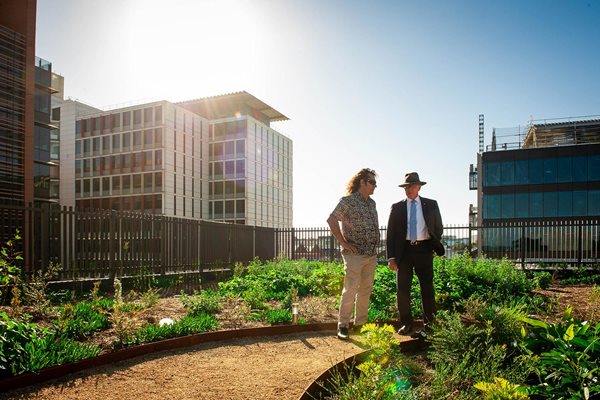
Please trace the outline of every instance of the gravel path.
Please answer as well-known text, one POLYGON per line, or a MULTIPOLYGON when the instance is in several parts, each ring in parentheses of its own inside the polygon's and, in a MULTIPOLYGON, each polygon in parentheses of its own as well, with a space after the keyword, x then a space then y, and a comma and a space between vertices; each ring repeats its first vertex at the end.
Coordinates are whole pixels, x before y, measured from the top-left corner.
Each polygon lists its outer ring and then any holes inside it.
POLYGON ((318 376, 337 362, 362 351, 356 340, 341 341, 335 337, 335 332, 305 332, 274 337, 246 338, 198 345, 193 347, 157 353, 77 373, 46 383, 0 395, 0 399, 43 399, 47 400, 86 399, 177 399, 262 400, 297 399, 318 376))

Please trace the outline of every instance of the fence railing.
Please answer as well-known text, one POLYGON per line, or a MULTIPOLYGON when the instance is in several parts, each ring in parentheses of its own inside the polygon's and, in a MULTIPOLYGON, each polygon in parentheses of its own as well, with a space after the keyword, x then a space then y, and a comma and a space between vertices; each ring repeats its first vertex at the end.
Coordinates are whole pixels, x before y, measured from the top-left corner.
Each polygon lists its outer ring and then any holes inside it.
MULTIPOLYGON (((248 263, 255 258, 266 260, 277 257, 329 261, 340 261, 341 257, 338 244, 328 228, 300 228, 278 229, 167 217, 161 215, 119 212, 110 210, 78 211, 69 208, 46 206, 26 207, 0 206, 0 242, 4 243, 13 238, 16 227, 22 232, 21 249, 24 255, 24 270, 30 277, 35 271, 46 269, 51 262, 60 263, 63 269, 58 279, 69 280, 105 278, 117 276, 135 276, 141 272, 157 274, 200 272, 217 268, 229 268, 236 262, 248 263)), ((564 263, 572 265, 597 264, 599 256, 600 220, 591 218, 586 220, 564 221, 526 221, 487 223, 483 226, 445 226, 442 240, 448 257, 467 252, 474 256, 483 255, 493 258, 507 258, 523 265, 564 263)), ((380 227, 381 242, 377 250, 378 259, 385 260, 387 228, 380 227)))
POLYGON ((62 270, 58 279, 72 280, 136 275, 141 272, 160 274, 180 272, 200 272, 217 267, 227 268, 235 262, 248 263, 256 257, 264 260, 275 258, 274 229, 268 228, 175 218, 151 214, 117 212, 112 210, 74 211, 70 208, 47 206, 37 207, 0 207, 0 240, 4 243, 14 237, 15 229, 21 230, 22 240, 19 244, 24 255, 25 272, 29 276, 39 269, 46 269, 51 262, 61 264, 62 270))

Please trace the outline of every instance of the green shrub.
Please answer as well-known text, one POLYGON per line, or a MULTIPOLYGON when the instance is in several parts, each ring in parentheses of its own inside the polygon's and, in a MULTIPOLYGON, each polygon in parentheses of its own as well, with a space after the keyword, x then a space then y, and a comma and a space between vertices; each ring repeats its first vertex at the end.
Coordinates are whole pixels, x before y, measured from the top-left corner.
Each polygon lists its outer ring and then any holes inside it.
POLYGON ((266 308, 267 292, 261 287, 253 287, 255 288, 250 288, 246 290, 242 293, 240 297, 249 305, 251 310, 261 310, 266 308))
POLYGON ((71 305, 64 305, 59 312, 59 318, 53 321, 53 325, 59 333, 77 340, 90 337, 93 332, 99 331, 109 327, 108 311, 113 307, 113 301, 108 299, 100 299, 96 301, 84 301, 71 305))
POLYGON ((523 329, 523 339, 521 346, 525 354, 536 356, 537 363, 535 367, 535 372, 538 378, 538 384, 532 387, 532 393, 544 396, 549 399, 575 398, 580 399, 594 398, 600 394, 600 383, 598 379, 600 372, 600 322, 593 326, 587 322, 582 322, 571 317, 571 309, 567 309, 562 323, 554 324, 527 318, 524 320, 530 325, 527 331, 523 329))
POLYGON ((552 282, 552 274, 546 271, 541 271, 543 272, 535 272, 533 275, 534 286, 538 288, 545 289, 549 287, 552 282))
POLYGON ((390 270, 387 266, 377 266, 374 282, 374 288, 370 298, 369 309, 369 321, 378 321, 391 319, 397 314, 396 301, 396 279, 395 272, 390 270))
POLYGON ((491 320, 468 324, 464 324, 459 314, 443 311, 438 313, 434 324, 430 350, 428 354, 436 372, 432 384, 432 398, 453 398, 457 396, 465 396, 460 398, 481 398, 472 385, 477 382, 490 381, 495 377, 500 377, 513 382, 522 382, 531 370, 531 366, 521 359, 517 358, 516 348, 503 342, 506 338, 494 336, 499 331, 509 331, 509 328, 498 329, 494 324, 499 325, 502 320, 513 320, 508 317, 500 317, 495 323, 491 320))
POLYGON ((291 324, 293 320, 293 316, 290 310, 286 309, 269 309, 265 311, 265 315, 267 322, 271 325, 278 325, 291 324))
POLYGON ((91 344, 82 344, 64 336, 58 335, 53 330, 39 327, 35 324, 17 319, 11 319, 4 313, 0 313, 0 377, 21 374, 25 372, 35 372, 46 367, 72 362, 98 355, 100 351, 99 347, 91 344))
POLYGON ((181 292, 180 300, 186 310, 190 316, 197 316, 203 314, 213 315, 217 313, 221 310, 220 297, 219 293, 211 289, 206 289, 199 292, 195 290, 192 296, 187 295, 183 292, 181 292))
POLYGON ((0 315, 0 377, 20 374, 28 370, 28 364, 29 354, 26 348, 27 344, 36 340, 38 336, 46 333, 48 331, 39 327, 35 324, 17 319, 10 318, 6 313, 2 312, 0 315))
POLYGON ((81 343, 64 336, 57 336, 52 334, 37 339, 27 343, 26 348, 29 354, 29 371, 35 372, 47 367, 69 363, 96 356, 100 353, 101 349, 96 344, 81 343))

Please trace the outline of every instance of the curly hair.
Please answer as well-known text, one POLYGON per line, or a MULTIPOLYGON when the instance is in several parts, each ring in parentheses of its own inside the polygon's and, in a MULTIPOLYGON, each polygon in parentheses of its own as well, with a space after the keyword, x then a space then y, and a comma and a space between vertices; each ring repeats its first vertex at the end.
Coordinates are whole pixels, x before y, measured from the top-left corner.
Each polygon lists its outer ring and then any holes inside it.
POLYGON ((369 179, 369 175, 378 176, 374 170, 367 168, 363 168, 350 179, 346 186, 346 194, 349 195, 357 192, 360 187, 361 180, 365 180, 369 179))

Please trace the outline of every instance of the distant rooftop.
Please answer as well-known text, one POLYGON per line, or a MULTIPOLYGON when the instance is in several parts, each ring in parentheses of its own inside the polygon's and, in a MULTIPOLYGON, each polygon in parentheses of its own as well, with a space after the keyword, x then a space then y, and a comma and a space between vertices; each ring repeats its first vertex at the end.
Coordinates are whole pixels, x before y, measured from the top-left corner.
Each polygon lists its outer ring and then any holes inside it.
POLYGON ((491 145, 487 146, 486 151, 506 150, 511 149, 574 145, 596 143, 600 143, 600 116, 589 116, 585 117, 573 117, 552 119, 534 120, 523 126, 508 128, 494 128, 491 145))
POLYGON ((230 117, 238 115, 248 115, 268 125, 272 122, 289 120, 286 116, 252 95, 244 91, 233 93, 190 100, 176 103, 178 105, 188 109, 195 113, 211 120, 230 117))

